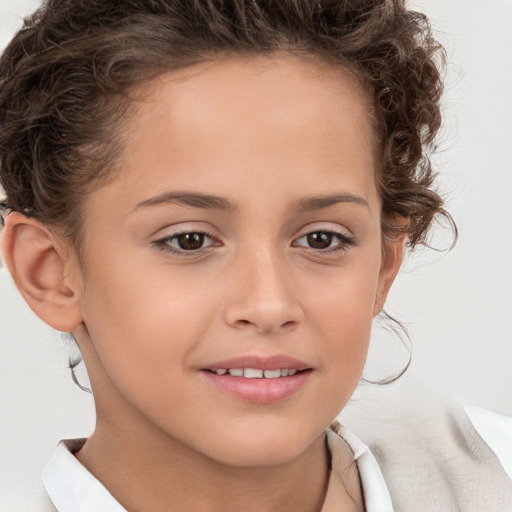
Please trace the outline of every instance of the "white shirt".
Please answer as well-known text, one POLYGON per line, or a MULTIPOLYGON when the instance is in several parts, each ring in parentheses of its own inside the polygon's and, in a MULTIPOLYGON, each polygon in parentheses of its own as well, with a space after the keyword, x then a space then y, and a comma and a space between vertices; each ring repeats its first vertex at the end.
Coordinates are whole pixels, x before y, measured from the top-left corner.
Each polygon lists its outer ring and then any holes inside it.
MULTIPOLYGON (((58 512, 126 512, 103 485, 74 457, 73 452, 77 451, 85 441, 85 438, 75 440, 64 440, 59 443, 52 458, 43 471, 42 478, 47 492, 58 512)), ((376 459, 367 446, 354 434, 341 426, 338 432, 353 452, 358 469, 367 512, 393 512, 393 506, 386 482, 376 459)), ((478 407, 465 407, 466 411, 471 421, 480 435, 497 456, 508 476, 512 479, 512 417, 506 417, 478 407)), ((328 490, 326 501, 330 495, 328 490)))

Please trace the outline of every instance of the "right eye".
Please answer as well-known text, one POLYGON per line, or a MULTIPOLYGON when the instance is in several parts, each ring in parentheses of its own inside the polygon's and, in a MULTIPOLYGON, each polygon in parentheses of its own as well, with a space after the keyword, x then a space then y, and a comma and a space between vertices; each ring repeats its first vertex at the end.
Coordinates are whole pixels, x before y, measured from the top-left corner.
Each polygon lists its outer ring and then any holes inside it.
POLYGON ((188 231, 186 232, 176 233, 153 242, 154 245, 161 250, 170 252, 181 255, 196 254, 214 245, 215 241, 213 236, 206 232, 198 231, 188 231))

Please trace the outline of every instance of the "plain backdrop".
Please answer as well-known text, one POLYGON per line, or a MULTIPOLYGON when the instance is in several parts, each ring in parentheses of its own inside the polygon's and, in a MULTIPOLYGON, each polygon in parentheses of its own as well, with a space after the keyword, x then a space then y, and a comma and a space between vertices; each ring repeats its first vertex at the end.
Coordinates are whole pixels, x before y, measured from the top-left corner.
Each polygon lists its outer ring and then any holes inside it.
MULTIPOLYGON (((509 59, 512 46, 512 0, 487 0, 481 3, 462 0, 424 0, 412 4, 429 15, 436 34, 448 51, 448 68, 442 141, 435 162, 440 174, 440 186, 460 230, 459 243, 449 254, 425 251, 409 256, 388 301, 387 310, 408 325, 413 347, 413 359, 408 378, 415 378, 455 396, 464 403, 479 405, 512 415, 512 258, 511 200, 512 186, 512 66, 509 59)), ((31 470, 36 478, 58 439, 88 436, 94 427, 93 398, 73 385, 67 366, 68 356, 74 352, 71 342, 41 323, 23 303, 5 270, 0 268, 0 511, 4 491, 15 489, 28 474, 22 459, 28 454, 36 462, 31 470)), ((375 328, 366 377, 376 379, 384 377, 403 363, 405 354, 399 339, 380 328, 375 328)), ((0 0, 0 47, 5 46, 23 18, 40 3, 34 0, 0 0)), ((434 242, 443 247, 449 242, 449 233, 440 229, 434 242)))

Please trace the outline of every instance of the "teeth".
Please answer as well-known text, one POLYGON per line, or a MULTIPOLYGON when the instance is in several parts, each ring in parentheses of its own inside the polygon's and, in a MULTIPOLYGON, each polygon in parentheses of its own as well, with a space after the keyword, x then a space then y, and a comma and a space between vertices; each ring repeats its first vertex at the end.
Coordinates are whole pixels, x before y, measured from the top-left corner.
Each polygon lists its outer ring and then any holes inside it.
POLYGON ((250 368, 245 368, 243 371, 243 376, 246 378, 263 378, 263 370, 256 369, 250 368))
POLYGON ((275 378, 291 376, 295 375, 299 371, 296 369, 288 369, 264 370, 252 368, 242 368, 228 369, 220 368, 213 371, 218 375, 223 375, 228 374, 232 376, 248 378, 257 378, 259 379, 264 378, 271 379, 275 378))

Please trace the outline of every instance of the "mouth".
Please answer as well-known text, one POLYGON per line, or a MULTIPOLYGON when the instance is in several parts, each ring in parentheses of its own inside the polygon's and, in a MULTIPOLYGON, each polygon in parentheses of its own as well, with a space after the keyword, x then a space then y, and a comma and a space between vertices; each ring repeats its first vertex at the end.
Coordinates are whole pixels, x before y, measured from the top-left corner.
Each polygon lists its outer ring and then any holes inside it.
POLYGON ((292 377, 298 373, 311 370, 312 369, 305 369, 301 370, 293 368, 283 368, 271 370, 270 369, 246 368, 218 368, 216 369, 205 369, 205 371, 219 375, 226 375, 236 377, 242 377, 248 379, 275 379, 285 377, 292 377))
POLYGON ((209 365, 200 369, 200 373, 213 391, 233 399, 256 404, 270 404, 284 400, 294 395, 304 388, 314 372, 314 368, 306 363, 284 355, 276 355, 268 357, 249 355, 209 365))

